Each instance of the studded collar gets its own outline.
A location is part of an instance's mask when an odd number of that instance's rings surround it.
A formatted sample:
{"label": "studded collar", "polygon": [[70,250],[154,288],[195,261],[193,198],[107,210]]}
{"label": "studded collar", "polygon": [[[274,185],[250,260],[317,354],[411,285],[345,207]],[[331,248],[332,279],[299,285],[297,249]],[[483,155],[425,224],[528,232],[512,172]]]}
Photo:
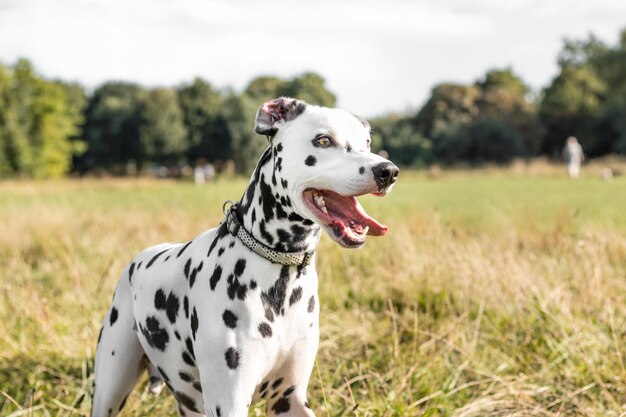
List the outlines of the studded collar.
{"label": "studded collar", "polygon": [[[227,229],[231,235],[237,237],[244,245],[257,254],[273,263],[280,264],[286,266],[299,266],[304,267],[310,264],[315,253],[314,251],[304,252],[306,251],[296,252],[284,252],[278,251],[267,246],[255,239],[243,226],[238,217],[238,204],[228,201],[224,204],[226,219],[225,218]],[[229,209],[225,206],[230,203]]]}

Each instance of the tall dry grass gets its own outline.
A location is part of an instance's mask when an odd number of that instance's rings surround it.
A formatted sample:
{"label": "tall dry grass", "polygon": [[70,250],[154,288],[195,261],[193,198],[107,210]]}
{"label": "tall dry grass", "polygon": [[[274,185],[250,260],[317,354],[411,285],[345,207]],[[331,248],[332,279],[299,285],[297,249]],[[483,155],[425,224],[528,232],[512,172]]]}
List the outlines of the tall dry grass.
{"label": "tall dry grass", "polygon": [[[444,172],[436,178],[404,172],[396,190],[385,199],[362,198],[369,212],[390,226],[389,236],[369,239],[365,250],[345,251],[324,237],[318,252],[322,334],[317,368],[313,374],[309,394],[317,416],[588,416],[618,416],[626,414],[626,179],[620,178],[605,183],[594,177],[573,182],[551,175],[528,176],[498,169],[469,174]],[[240,196],[246,181],[223,181],[201,190],[189,184],[150,181],[90,180],[53,183],[13,182],[0,185],[0,415],[67,416],[89,414],[93,354],[99,326],[122,267],[141,248],[161,241],[183,241],[220,221],[221,201]],[[143,382],[131,397],[125,411],[126,416],[175,415],[174,403],[168,395],[152,398]],[[250,415],[263,415],[259,405]]]}

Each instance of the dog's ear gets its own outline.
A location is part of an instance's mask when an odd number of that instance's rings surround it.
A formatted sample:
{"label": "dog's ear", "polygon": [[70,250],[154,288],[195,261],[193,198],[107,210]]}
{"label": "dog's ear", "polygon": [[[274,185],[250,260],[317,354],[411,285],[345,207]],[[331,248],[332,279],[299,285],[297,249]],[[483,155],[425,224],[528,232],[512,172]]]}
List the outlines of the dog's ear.
{"label": "dog's ear", "polygon": [[294,119],[302,113],[306,109],[307,105],[304,101],[286,97],[281,97],[269,101],[260,106],[256,116],[255,129],[256,133],[269,136],[274,136],[277,132],[282,124],[286,122]]}

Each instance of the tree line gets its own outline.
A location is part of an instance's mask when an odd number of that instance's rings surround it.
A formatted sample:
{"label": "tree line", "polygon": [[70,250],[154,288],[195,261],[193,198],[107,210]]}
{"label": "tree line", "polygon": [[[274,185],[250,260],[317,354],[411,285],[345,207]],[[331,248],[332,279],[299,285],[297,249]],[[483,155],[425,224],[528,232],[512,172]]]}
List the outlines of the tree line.
{"label": "tree line", "polygon": [[[123,176],[131,168],[142,171],[152,165],[179,166],[206,161],[218,163],[232,160],[239,172],[249,172],[266,144],[253,131],[255,111],[262,102],[278,96],[298,97],[312,104],[335,107],[336,97],[326,86],[324,78],[314,73],[306,73],[287,79],[270,76],[257,77],[241,92],[220,89],[200,78],[174,88],[147,88],[137,84],[118,81],[105,83],[89,93],[78,84],[46,79],[38,75],[29,61],[23,59],[11,66],[0,64],[0,177],[58,177],[70,174],[106,173]],[[457,164],[505,163],[516,157],[558,156],[567,136],[577,136],[589,158],[626,151],[626,29],[616,45],[607,44],[590,35],[586,40],[566,40],[558,56],[559,72],[547,87],[535,94],[511,68],[492,69],[471,85],[448,83],[436,85],[421,110],[406,114],[387,114],[371,120],[374,150],[386,150],[395,162],[405,166],[421,166],[434,163]]]}

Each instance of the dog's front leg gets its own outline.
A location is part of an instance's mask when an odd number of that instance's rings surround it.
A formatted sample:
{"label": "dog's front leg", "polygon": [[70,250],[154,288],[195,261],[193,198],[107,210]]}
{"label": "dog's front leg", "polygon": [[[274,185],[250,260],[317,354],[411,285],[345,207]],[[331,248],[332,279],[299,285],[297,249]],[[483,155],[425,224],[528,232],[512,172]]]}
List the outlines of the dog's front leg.
{"label": "dog's front leg", "polygon": [[311,328],[308,337],[302,339],[295,343],[288,358],[277,373],[283,380],[281,385],[267,400],[267,417],[316,417],[308,404],[306,393],[309,379],[313,369],[318,346],[319,334],[316,317],[316,324]]}
{"label": "dog's front leg", "polygon": [[247,340],[239,341],[234,337],[225,339],[222,334],[221,339],[208,337],[203,340],[198,340],[195,345],[197,364],[200,375],[205,414],[209,417],[247,417],[256,382],[259,377],[259,359],[253,341]]}

